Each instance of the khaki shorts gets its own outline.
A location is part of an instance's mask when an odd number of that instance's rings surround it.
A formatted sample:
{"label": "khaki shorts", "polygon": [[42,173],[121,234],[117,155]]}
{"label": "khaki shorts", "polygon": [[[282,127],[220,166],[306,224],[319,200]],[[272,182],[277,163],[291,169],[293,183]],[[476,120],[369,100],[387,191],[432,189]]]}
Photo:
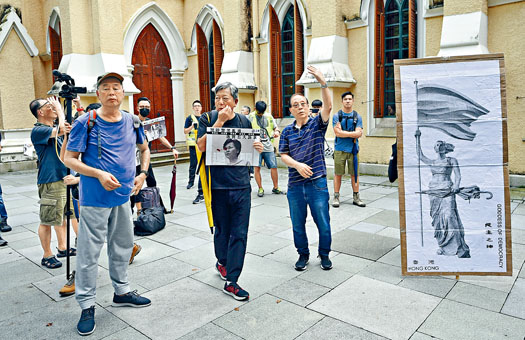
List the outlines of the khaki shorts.
{"label": "khaki shorts", "polygon": [[57,181],[57,182],[38,184],[38,188],[40,200],[40,214],[40,225],[58,226],[62,225],[65,214],[64,214],[66,206],[66,186],[63,181]]}
{"label": "khaki shorts", "polygon": [[[348,168],[348,172],[351,176],[355,176],[354,169],[353,158],[354,158],[352,153],[348,153],[343,151],[334,151],[334,175],[344,175],[346,165]],[[357,155],[357,159],[359,160],[359,155]],[[359,167],[359,161],[357,166]],[[357,169],[359,173],[359,168]]]}

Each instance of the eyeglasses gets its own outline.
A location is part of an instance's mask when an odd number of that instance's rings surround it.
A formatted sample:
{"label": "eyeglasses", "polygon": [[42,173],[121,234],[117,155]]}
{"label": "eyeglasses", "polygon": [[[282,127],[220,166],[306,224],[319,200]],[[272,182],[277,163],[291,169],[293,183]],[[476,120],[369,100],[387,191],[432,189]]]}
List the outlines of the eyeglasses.
{"label": "eyeglasses", "polygon": [[42,109],[43,107],[49,104],[50,105],[52,104],[48,101],[45,101],[44,103],[40,105],[37,109],[38,110]]}
{"label": "eyeglasses", "polygon": [[304,102],[300,102],[302,103],[296,103],[292,105],[293,108],[306,107],[308,106],[308,103]]}

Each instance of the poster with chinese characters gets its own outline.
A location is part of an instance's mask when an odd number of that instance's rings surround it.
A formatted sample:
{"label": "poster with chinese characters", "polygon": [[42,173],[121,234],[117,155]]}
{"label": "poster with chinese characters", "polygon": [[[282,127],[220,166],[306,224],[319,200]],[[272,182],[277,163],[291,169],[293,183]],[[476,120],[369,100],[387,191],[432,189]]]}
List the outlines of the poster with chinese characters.
{"label": "poster with chinese characters", "polygon": [[510,201],[508,166],[507,125],[504,60],[502,54],[491,55],[395,60],[400,220],[402,271],[403,275],[512,275]]}
{"label": "poster with chinese characters", "polygon": [[219,128],[207,127],[206,150],[206,165],[243,166],[251,166],[259,164],[259,154],[253,146],[253,142],[260,140],[260,129],[230,128]]}

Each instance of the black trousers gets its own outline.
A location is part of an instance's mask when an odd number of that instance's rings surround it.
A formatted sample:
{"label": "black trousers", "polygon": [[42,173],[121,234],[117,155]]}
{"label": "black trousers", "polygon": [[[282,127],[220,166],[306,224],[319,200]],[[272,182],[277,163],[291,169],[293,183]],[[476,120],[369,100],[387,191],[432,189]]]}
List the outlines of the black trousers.
{"label": "black trousers", "polygon": [[[189,173],[189,177],[188,184],[194,185],[192,184],[194,184],[196,172],[198,164],[196,152],[196,146],[189,146],[190,160]],[[201,181],[199,176],[198,186],[198,190],[199,196],[203,194]]]}
{"label": "black trousers", "polygon": [[217,259],[221,264],[226,266],[227,273],[226,277],[228,281],[237,282],[243,267],[247,244],[247,237],[249,222],[251,203],[251,187],[244,189],[234,189],[228,190],[212,189],[212,209],[215,228],[214,238],[215,254]]}

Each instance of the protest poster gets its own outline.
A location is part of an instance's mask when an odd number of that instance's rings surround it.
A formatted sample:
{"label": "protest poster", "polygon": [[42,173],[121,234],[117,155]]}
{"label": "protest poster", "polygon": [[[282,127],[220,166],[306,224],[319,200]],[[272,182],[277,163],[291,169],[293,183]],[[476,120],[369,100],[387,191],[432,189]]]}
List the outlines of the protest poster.
{"label": "protest poster", "polygon": [[251,166],[259,164],[259,154],[253,146],[253,142],[260,139],[260,130],[256,129],[236,128],[219,128],[207,127],[206,152],[206,165],[241,166]]}
{"label": "protest poster", "polygon": [[504,60],[502,54],[397,60],[395,64],[400,218],[402,275],[512,275],[510,200],[508,165],[508,147]]}
{"label": "protest poster", "polygon": [[162,137],[166,136],[166,127],[165,118],[166,117],[162,116],[157,118],[145,120],[142,124],[143,124],[145,134],[148,142],[158,139]]}

